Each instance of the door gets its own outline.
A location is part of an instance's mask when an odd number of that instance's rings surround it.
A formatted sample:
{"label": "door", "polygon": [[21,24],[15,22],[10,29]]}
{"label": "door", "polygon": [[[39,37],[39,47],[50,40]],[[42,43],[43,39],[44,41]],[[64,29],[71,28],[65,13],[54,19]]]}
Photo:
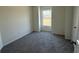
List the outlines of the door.
{"label": "door", "polygon": [[41,31],[51,31],[52,27],[51,17],[52,13],[52,9],[51,11],[52,8],[51,7],[43,6],[44,7],[40,7],[40,17],[41,15],[40,22],[41,27],[40,25],[41,28]]}
{"label": "door", "polygon": [[78,36],[77,31],[78,33],[78,24],[79,14],[78,16],[79,10],[78,12],[79,8],[78,7],[74,7],[74,16],[73,21],[73,25],[72,29],[73,27],[72,34],[72,41],[77,42],[75,41],[79,38],[77,38]]}
{"label": "door", "polygon": [[79,53],[79,7],[74,7],[74,13],[73,24],[72,37],[72,41],[76,42],[76,45],[74,45],[74,51]]}

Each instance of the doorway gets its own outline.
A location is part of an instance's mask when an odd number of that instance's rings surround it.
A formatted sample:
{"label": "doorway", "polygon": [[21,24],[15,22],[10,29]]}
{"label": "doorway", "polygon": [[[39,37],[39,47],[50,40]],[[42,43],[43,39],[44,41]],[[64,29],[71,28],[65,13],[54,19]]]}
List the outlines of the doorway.
{"label": "doorway", "polygon": [[40,20],[39,18],[40,22],[40,31],[51,31],[52,29],[52,19],[51,21],[52,17],[52,11],[50,7],[49,7],[43,6],[45,7],[40,7],[40,12],[39,10],[40,14],[39,17],[40,15]]}

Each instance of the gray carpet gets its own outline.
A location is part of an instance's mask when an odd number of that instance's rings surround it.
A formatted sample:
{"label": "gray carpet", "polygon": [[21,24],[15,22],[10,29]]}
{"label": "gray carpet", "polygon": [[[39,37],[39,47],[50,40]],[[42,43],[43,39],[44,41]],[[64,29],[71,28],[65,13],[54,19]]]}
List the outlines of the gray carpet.
{"label": "gray carpet", "polygon": [[74,51],[74,47],[72,43],[68,40],[67,40],[60,36],[55,35],[49,32],[34,32],[21,38],[13,42],[12,43],[5,46],[3,48],[1,52],[4,53],[72,53]]}

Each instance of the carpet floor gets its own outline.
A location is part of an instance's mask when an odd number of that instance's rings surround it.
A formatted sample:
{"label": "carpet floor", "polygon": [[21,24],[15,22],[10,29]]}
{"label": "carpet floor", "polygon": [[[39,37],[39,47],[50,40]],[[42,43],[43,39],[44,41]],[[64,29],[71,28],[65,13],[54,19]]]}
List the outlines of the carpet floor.
{"label": "carpet floor", "polygon": [[49,32],[34,32],[21,38],[3,47],[1,51],[3,53],[72,53],[74,51],[74,47],[72,43],[68,40],[67,40],[60,36],[55,35]]}

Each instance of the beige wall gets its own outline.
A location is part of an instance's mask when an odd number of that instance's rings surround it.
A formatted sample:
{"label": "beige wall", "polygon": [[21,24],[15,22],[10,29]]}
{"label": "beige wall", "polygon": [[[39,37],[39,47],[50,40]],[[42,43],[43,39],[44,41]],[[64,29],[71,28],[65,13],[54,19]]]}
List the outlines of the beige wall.
{"label": "beige wall", "polygon": [[[66,6],[68,7],[64,6],[53,6],[51,7],[52,9],[52,31],[57,34],[65,35],[66,40],[67,39],[71,39],[72,25],[73,11],[73,7]],[[38,28],[39,24],[38,26],[38,9],[39,8],[35,7],[33,9],[33,16],[34,16],[33,20],[34,24],[33,23],[34,31],[38,31],[39,26]],[[43,7],[43,9],[46,9],[48,7]]]}
{"label": "beige wall", "polygon": [[52,17],[53,23],[52,21],[53,29],[54,33],[64,35],[65,30],[64,32],[65,24],[65,7],[59,6],[55,6],[57,7],[53,7],[52,12]]}
{"label": "beige wall", "polygon": [[[52,24],[53,28],[52,26],[53,29],[52,29],[55,33],[60,34],[64,34],[64,30],[65,26],[64,28],[65,24],[65,8],[63,7],[49,7],[50,8],[52,8],[52,22],[53,20]],[[39,31],[39,29],[38,25],[39,27],[38,22],[38,7],[34,6],[36,7],[33,7],[33,22],[34,24],[33,25],[34,31]],[[42,7],[44,8],[42,9],[47,9],[48,7]],[[62,26],[62,24],[63,24],[63,25]]]}
{"label": "beige wall", "polygon": [[53,16],[53,29],[55,33],[60,34],[64,34],[65,35],[65,39],[71,39],[72,34],[71,36],[72,32],[72,28],[73,14],[73,7],[69,6],[60,6],[56,7],[53,7],[53,14],[52,12]]}
{"label": "beige wall", "polygon": [[71,39],[72,33],[72,28],[73,16],[73,7],[69,6],[68,6],[66,7],[65,8],[65,39]]}
{"label": "beige wall", "polygon": [[32,33],[32,28],[31,23],[32,19],[31,21],[32,17],[31,14],[32,16],[31,11],[32,13],[31,7],[0,7],[0,13],[1,17],[0,15],[1,29],[1,34],[2,38],[3,46],[10,43],[15,40],[22,37],[23,36],[30,33],[31,31]]}
{"label": "beige wall", "polygon": [[39,20],[38,11],[38,7],[37,6],[33,6],[33,22],[32,20],[33,24],[33,31],[39,31],[39,23],[38,20],[39,22],[38,18]]}

